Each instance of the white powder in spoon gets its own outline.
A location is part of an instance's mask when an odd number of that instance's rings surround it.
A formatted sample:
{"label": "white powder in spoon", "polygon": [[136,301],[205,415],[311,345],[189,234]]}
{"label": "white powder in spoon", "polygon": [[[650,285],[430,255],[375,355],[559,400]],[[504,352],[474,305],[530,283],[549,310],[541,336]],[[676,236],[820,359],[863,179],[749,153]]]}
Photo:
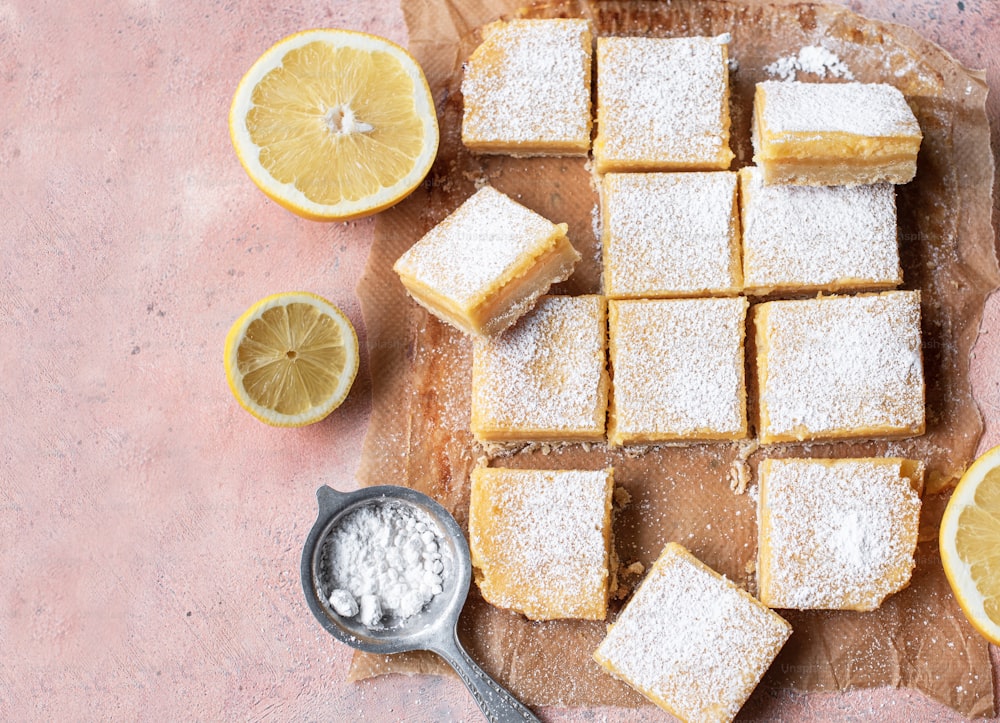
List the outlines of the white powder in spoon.
{"label": "white powder in spoon", "polygon": [[408,505],[386,503],[363,506],[345,516],[326,540],[326,559],[330,605],[338,615],[348,618],[357,617],[368,628],[382,627],[384,620],[397,625],[419,612],[442,590],[445,572],[443,540],[435,525],[425,513]]}

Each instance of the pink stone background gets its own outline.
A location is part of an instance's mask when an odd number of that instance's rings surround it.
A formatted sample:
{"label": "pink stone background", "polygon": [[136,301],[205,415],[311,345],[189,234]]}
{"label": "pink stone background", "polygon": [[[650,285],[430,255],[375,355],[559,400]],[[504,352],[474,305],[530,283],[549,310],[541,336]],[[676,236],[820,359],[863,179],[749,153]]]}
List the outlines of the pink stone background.
{"label": "pink stone background", "polygon": [[[229,395],[221,363],[222,341],[231,321],[257,298],[276,291],[302,289],[321,293],[342,307],[365,337],[355,290],[371,242],[373,221],[324,225],[299,219],[264,198],[246,177],[231,151],[225,122],[231,95],[244,70],[275,40],[300,29],[329,25],[364,30],[407,44],[406,29],[396,0],[312,3],[234,0],[226,2],[0,0],[0,411],[0,720],[477,720],[477,710],[456,679],[390,676],[354,684],[345,682],[351,651],[322,631],[305,606],[297,573],[302,542],[315,517],[315,489],[322,484],[351,489],[370,409],[367,361],[346,404],[326,421],[303,430],[270,429],[243,412]],[[869,0],[847,3],[858,12],[911,25],[973,67],[986,67],[991,87],[1000,87],[1000,7],[990,0],[907,3]],[[821,720],[860,717],[902,721],[958,719],[950,710],[912,691],[881,690],[809,695],[760,690],[742,714],[750,719]],[[988,303],[973,364],[976,395],[988,423],[981,450],[1000,443],[1000,295]],[[647,710],[540,710],[543,720],[663,721],[665,713]],[[994,96],[989,106],[994,129],[1000,128],[1000,104]]]}

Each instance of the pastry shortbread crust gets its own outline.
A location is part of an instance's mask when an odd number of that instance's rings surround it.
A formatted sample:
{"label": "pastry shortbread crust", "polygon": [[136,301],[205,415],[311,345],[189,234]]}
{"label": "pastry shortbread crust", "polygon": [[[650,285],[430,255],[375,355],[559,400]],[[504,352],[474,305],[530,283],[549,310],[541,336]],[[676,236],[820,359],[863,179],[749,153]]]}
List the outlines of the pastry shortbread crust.
{"label": "pastry shortbread crust", "polygon": [[477,468],[472,471],[469,525],[470,547],[476,580],[484,598],[495,606],[516,611],[535,621],[571,618],[602,620],[606,617],[609,591],[609,573],[613,471],[609,469],[594,471],[521,470],[497,468]]}
{"label": "pastry shortbread crust", "polygon": [[612,370],[612,397],[609,405],[608,438],[611,445],[651,443],[665,441],[703,441],[740,439],[747,437],[746,394],[743,347],[747,301],[744,297],[721,298],[650,300],[609,300],[609,345]]}
{"label": "pastry shortbread crust", "polygon": [[756,338],[759,409],[758,435],[761,443],[857,437],[893,437],[922,435],[925,426],[924,387],[921,352],[920,291],[891,291],[878,294],[821,297],[817,299],[774,301],[756,305],[752,312]]}
{"label": "pastry shortbread crust", "polygon": [[819,291],[855,291],[888,289],[903,283],[897,243],[897,224],[894,187],[889,184],[823,187],[763,184],[763,171],[756,167],[747,167],[739,170],[742,223],[743,275],[746,293],[757,295]]}
{"label": "pastry shortbread crust", "polygon": [[763,169],[765,182],[813,185],[840,185],[909,182],[915,176],[917,155],[922,137],[918,122],[900,90],[886,84],[834,83],[813,83],[765,81],[756,85],[752,131],[755,163]]}
{"label": "pastry shortbread crust", "polygon": [[483,27],[483,41],[466,62],[462,90],[464,101],[462,141],[471,150],[487,153],[509,153],[521,155],[584,155],[589,151],[591,132],[591,34],[587,20],[554,19],[498,21]]}
{"label": "pastry shortbread crust", "polygon": [[689,172],[685,173],[654,173],[606,174],[601,183],[603,281],[605,294],[614,298],[644,298],[738,294],[742,287],[736,174],[728,172]]}
{"label": "pastry shortbread crust", "polygon": [[729,144],[728,39],[702,37],[670,38],[600,37],[597,42],[597,133],[593,148],[596,171],[726,170],[733,157]]}
{"label": "pastry shortbread crust", "polygon": [[897,458],[867,458],[859,459],[765,459],[759,467],[757,580],[759,599],[772,608],[874,610],[886,597],[909,585],[917,542],[923,483],[923,463]]}
{"label": "pastry shortbread crust", "polygon": [[597,662],[615,677],[623,680],[654,703],[684,721],[732,721],[792,632],[789,623],[731,582],[706,566],[678,543],[668,544],[593,656]]}
{"label": "pastry shortbread crust", "polygon": [[566,279],[571,273],[580,256],[566,237],[567,224],[554,224],[487,185],[472,196],[403,254],[393,267],[409,293],[416,301],[443,320],[468,333],[486,335],[498,333],[511,325],[530,309],[551,284]]}
{"label": "pastry shortbread crust", "polygon": [[475,339],[473,347],[471,429],[479,441],[598,441],[604,438],[609,385],[606,357],[606,302],[602,296],[544,296],[535,308],[510,329],[495,337]]}

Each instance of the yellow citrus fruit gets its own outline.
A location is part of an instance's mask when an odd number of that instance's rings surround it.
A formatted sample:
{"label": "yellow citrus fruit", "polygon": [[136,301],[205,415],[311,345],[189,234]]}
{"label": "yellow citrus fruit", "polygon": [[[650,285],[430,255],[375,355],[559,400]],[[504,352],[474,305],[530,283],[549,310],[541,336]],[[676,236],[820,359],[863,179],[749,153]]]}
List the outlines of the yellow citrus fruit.
{"label": "yellow citrus fruit", "polygon": [[964,474],[947,505],[940,527],[939,542],[944,570],[958,603],[973,626],[992,643],[1000,645],[1000,446],[994,448],[975,461]]}
{"label": "yellow citrus fruit", "polygon": [[307,292],[287,292],[271,295],[257,302],[235,321],[226,337],[224,355],[225,370],[230,388],[241,405],[258,419],[274,426],[293,427],[314,423],[324,418],[343,402],[356,376],[359,358],[357,337],[354,328],[342,311],[325,299]]}
{"label": "yellow citrus fruit", "polygon": [[425,178],[436,156],[439,133],[433,100],[425,77],[417,61],[404,49],[386,39],[363,33],[336,29],[315,29],[288,36],[266,51],[252,66],[236,88],[229,116],[230,135],[239,159],[252,180],[272,199],[294,213],[316,220],[346,220],[371,214],[401,201]]}

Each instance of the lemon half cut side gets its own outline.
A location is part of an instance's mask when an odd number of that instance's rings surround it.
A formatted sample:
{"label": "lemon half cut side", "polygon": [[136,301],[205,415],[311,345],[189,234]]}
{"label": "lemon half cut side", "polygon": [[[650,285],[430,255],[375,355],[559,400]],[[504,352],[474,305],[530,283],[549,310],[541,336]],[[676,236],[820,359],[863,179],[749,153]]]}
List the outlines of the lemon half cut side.
{"label": "lemon half cut side", "polygon": [[419,185],[430,170],[438,149],[439,132],[433,99],[421,67],[406,50],[388,40],[364,33],[333,28],[302,31],[277,42],[252,65],[237,87],[230,110],[229,131],[238,159],[256,185],[269,197],[291,211],[314,220],[347,220],[368,215],[397,203]]}
{"label": "lemon half cut side", "polygon": [[989,451],[974,462],[965,473],[953,493],[942,518],[939,536],[942,565],[957,601],[972,625],[990,642],[1000,645],[1000,445]]}
{"label": "lemon half cut side", "polygon": [[225,370],[230,389],[242,407],[262,421],[274,426],[297,427],[320,421],[344,401],[357,374],[359,358],[356,332],[348,319],[335,305],[316,295],[306,292],[287,292],[269,296],[255,303],[234,322],[226,337],[224,353]]}

